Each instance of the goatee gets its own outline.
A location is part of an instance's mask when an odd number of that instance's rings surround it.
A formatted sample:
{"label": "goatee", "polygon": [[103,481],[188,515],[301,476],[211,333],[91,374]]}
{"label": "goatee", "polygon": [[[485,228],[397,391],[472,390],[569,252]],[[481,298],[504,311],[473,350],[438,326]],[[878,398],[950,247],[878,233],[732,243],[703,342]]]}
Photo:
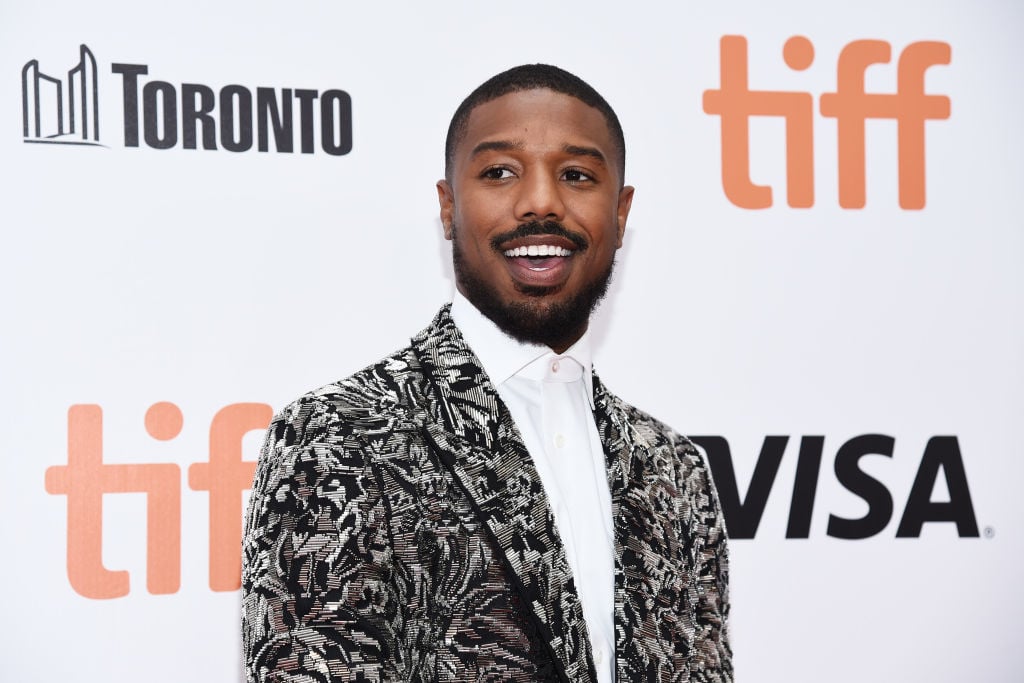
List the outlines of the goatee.
{"label": "goatee", "polygon": [[[545,345],[560,352],[572,345],[585,331],[591,314],[608,291],[614,267],[614,257],[609,263],[607,269],[585,285],[580,291],[567,300],[556,302],[544,301],[552,289],[545,287],[518,287],[519,291],[533,300],[505,302],[496,290],[467,264],[460,250],[457,225],[452,225],[453,266],[459,289],[467,299],[506,334],[520,342]],[[559,223],[547,222],[523,224],[511,232],[522,235],[553,234],[566,236],[575,242],[581,238],[568,232]],[[584,240],[581,251],[587,247]]]}

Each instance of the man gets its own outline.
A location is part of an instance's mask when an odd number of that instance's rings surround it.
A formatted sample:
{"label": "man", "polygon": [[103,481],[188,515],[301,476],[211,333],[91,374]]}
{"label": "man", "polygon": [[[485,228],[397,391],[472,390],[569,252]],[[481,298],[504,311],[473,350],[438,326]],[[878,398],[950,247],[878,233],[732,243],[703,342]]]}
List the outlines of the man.
{"label": "man", "polygon": [[601,96],[580,79],[554,66],[517,66],[485,82],[465,100],[453,116],[446,145],[446,178],[437,184],[445,236],[453,242],[456,297],[408,347],[345,380],[310,393],[284,410],[271,425],[256,474],[244,541],[244,645],[249,681],[732,681],[731,653],[727,636],[727,556],[721,515],[707,468],[689,441],[609,393],[591,371],[588,319],[607,286],[634,192],[623,183],[625,146],[617,116]]}

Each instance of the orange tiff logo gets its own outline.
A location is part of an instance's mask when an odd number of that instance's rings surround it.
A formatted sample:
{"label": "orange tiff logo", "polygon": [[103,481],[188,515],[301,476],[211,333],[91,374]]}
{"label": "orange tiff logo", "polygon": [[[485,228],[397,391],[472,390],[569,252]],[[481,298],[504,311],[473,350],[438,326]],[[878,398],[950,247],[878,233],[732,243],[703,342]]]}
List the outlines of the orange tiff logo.
{"label": "orange tiff logo", "polygon": [[[922,209],[925,205],[925,121],[950,118],[950,98],[924,93],[925,72],[930,66],[950,64],[951,46],[943,42],[923,41],[910,44],[899,54],[896,93],[866,93],[865,72],[870,65],[889,63],[892,52],[889,42],[877,40],[856,40],[843,47],[838,60],[836,91],[820,96],[820,114],[836,120],[838,144],[838,185],[840,206],[851,210],[865,207],[865,126],[867,119],[894,119],[897,123],[899,204],[902,209]],[[814,205],[813,113],[814,105],[812,93],[749,89],[747,41],[743,36],[723,36],[720,43],[720,88],[703,92],[703,111],[721,118],[722,162],[722,182],[727,199],[740,208],[759,209],[773,206],[772,187],[756,184],[750,179],[749,120],[751,116],[782,117],[785,121],[787,204],[795,208],[806,208]],[[783,59],[788,67],[799,72],[811,66],[815,56],[813,43],[804,36],[789,37],[783,48]]]}
{"label": "orange tiff logo", "polygon": [[[67,574],[72,588],[84,597],[96,599],[118,598],[129,594],[129,572],[108,570],[102,562],[103,496],[109,493],[145,493],[147,502],[147,589],[152,594],[176,593],[180,585],[181,512],[181,470],[177,464],[107,464],[103,462],[103,413],[99,405],[72,405],[68,412],[68,464],[49,467],[44,478],[47,493],[67,496]],[[243,492],[251,487],[256,462],[242,460],[242,439],[249,431],[266,429],[272,417],[271,406],[260,403],[236,403],[222,408],[212,420],[209,435],[209,461],[189,465],[188,482],[191,489],[209,492],[209,585],[213,591],[231,591],[240,588],[241,560],[241,511]],[[144,422],[148,434],[158,440],[171,440],[180,433],[184,420],[180,409],[174,403],[160,402],[149,407]]]}

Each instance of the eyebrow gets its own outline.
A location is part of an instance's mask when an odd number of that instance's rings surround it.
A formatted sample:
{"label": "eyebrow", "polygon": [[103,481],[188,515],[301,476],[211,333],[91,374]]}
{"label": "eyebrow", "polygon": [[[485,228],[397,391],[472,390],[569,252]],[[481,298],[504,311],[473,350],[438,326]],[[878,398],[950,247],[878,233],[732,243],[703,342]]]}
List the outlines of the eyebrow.
{"label": "eyebrow", "polygon": [[565,145],[562,150],[568,154],[575,156],[587,156],[593,158],[602,164],[607,165],[606,159],[603,153],[599,150],[597,148],[573,145]]}
{"label": "eyebrow", "polygon": [[524,144],[519,141],[511,141],[497,140],[495,141],[485,141],[478,144],[473,148],[470,156],[473,157],[485,151],[507,151],[520,150],[524,148]]}
{"label": "eyebrow", "polygon": [[[488,151],[516,151],[524,149],[525,145],[522,141],[493,140],[495,141],[484,141],[476,145],[472,150],[470,156],[474,157],[483,152]],[[607,161],[605,155],[598,149],[594,147],[567,144],[561,149],[564,153],[575,156],[584,156],[592,158],[604,165],[607,166]]]}

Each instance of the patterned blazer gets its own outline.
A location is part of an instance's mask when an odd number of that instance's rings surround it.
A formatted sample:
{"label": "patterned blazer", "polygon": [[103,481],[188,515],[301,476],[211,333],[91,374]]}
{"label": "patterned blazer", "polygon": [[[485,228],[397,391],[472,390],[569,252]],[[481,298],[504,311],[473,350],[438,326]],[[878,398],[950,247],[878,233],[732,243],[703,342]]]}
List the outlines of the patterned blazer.
{"label": "patterned blazer", "polygon": [[[508,411],[445,308],[411,346],[342,381],[309,393],[282,411],[271,424],[255,477],[244,534],[243,639],[247,681],[303,682],[352,681],[597,681],[590,643],[574,582],[542,483]],[[614,396],[595,378],[595,419],[606,454],[615,530],[615,605],[616,668],[618,681],[732,682],[732,667],[727,632],[727,552],[721,512],[703,458],[688,440]]]}

